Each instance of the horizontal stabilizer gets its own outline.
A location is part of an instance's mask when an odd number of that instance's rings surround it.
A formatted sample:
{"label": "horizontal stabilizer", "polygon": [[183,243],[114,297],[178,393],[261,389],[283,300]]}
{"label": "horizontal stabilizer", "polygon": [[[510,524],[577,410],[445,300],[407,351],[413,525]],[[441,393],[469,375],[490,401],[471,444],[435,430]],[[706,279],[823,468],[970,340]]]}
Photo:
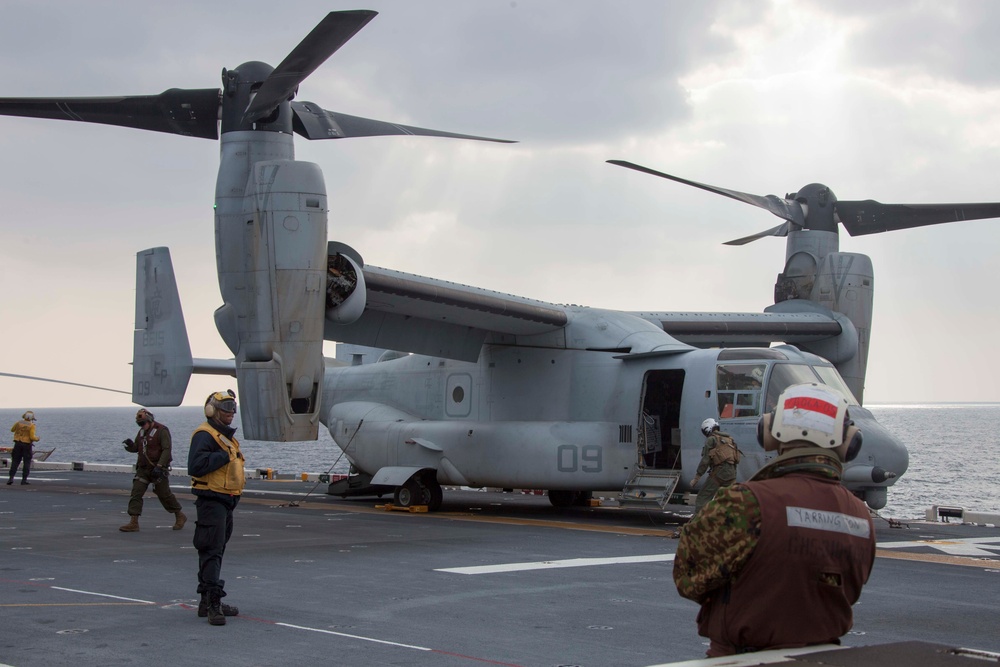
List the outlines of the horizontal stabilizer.
{"label": "horizontal stabilizer", "polygon": [[137,256],[135,331],[133,349],[133,375],[132,398],[134,403],[146,406],[176,406],[181,404],[193,369],[193,363],[174,273],[168,248],[162,247],[140,251]]}
{"label": "horizontal stabilizer", "polygon": [[222,375],[236,377],[236,366],[234,358],[226,360],[222,359],[193,358],[193,373],[207,375]]}

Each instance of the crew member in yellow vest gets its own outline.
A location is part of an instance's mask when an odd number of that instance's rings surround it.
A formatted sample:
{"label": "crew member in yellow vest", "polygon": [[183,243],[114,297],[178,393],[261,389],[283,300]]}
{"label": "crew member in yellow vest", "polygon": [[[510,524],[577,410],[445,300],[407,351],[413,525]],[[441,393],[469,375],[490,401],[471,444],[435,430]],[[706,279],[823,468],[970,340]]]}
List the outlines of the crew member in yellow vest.
{"label": "crew member in yellow vest", "polygon": [[226,625],[225,617],[239,615],[236,607],[221,603],[221,598],[226,595],[221,573],[224,552],[233,530],[233,512],[239,502],[245,482],[244,459],[234,435],[236,429],[231,426],[236,414],[235,394],[231,390],[211,394],[206,401],[204,410],[207,420],[196,429],[192,436],[188,460],[188,471],[192,478],[192,492],[196,497],[197,518],[193,541],[199,557],[198,582],[199,603],[198,617],[207,617],[211,625]]}
{"label": "crew member in yellow vest", "polygon": [[22,460],[24,464],[21,481],[21,485],[29,485],[28,479],[31,461],[33,454],[33,443],[39,441],[35,431],[35,417],[33,412],[29,410],[24,413],[21,420],[15,423],[11,428],[14,444],[11,455],[11,465],[7,485],[11,485]]}

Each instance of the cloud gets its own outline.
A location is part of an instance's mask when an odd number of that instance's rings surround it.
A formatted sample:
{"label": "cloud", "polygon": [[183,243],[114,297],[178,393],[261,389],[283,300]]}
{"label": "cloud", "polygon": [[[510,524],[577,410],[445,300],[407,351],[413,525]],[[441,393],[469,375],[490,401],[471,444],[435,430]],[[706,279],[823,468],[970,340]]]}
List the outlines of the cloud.
{"label": "cloud", "polygon": [[[720,243],[778,224],[766,211],[606,164],[605,159],[626,159],[691,179],[758,194],[785,194],[813,181],[827,183],[840,198],[899,202],[995,200],[1000,95],[991,68],[997,9],[990,2],[943,3],[743,2],[481,1],[435,0],[407,3],[371,2],[379,15],[301,85],[299,96],[333,110],[414,125],[521,140],[513,146],[418,138],[296,142],[297,157],[322,166],[330,199],[330,237],[351,244],[372,264],[546,300],[634,310],[760,311],[768,305],[785,253],[780,239],[764,239],[741,249]],[[120,128],[0,117],[0,305],[7,319],[0,370],[129,388],[135,251],[154,246],[171,246],[194,352],[199,357],[227,357],[211,316],[220,303],[211,233],[218,143]],[[220,70],[254,59],[277,64],[328,10],[358,8],[343,2],[302,2],[276,20],[274,3],[250,0],[236,9],[185,0],[161,6],[107,0],[80,4],[9,0],[0,29],[0,59],[7,96],[153,94],[169,87],[218,87]],[[841,235],[841,249],[872,255],[877,283],[868,394],[871,400],[1000,400],[992,375],[979,370],[999,315],[991,271],[1000,225],[985,220],[854,239]],[[103,405],[110,398],[78,390],[0,379],[0,405]],[[194,379],[189,403],[217,387],[211,379]]]}

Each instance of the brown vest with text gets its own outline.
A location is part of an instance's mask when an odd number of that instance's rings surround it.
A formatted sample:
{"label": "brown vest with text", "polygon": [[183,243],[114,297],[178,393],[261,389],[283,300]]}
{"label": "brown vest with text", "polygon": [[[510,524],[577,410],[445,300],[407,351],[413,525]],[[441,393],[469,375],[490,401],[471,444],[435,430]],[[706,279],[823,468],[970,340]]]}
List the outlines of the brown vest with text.
{"label": "brown vest with text", "polygon": [[759,541],[745,566],[729,585],[711,593],[698,615],[699,633],[721,644],[741,649],[785,648],[835,642],[853,626],[852,608],[869,576],[875,556],[875,532],[867,507],[836,480],[793,473],[782,477],[746,484],[759,501],[762,521]]}

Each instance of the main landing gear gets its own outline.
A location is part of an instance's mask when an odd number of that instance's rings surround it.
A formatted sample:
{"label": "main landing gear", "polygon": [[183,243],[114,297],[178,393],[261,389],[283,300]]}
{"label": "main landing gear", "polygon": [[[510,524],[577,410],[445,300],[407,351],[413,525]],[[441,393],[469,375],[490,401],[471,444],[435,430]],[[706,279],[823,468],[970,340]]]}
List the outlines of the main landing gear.
{"label": "main landing gear", "polygon": [[575,506],[590,506],[590,501],[593,497],[593,493],[589,491],[553,490],[548,490],[547,494],[550,502],[553,506],[561,508]]}
{"label": "main landing gear", "polygon": [[436,511],[440,508],[443,498],[442,486],[430,475],[424,475],[409,479],[404,485],[397,487],[394,492],[394,504],[401,507],[410,507],[420,505],[426,505],[429,511]]}

